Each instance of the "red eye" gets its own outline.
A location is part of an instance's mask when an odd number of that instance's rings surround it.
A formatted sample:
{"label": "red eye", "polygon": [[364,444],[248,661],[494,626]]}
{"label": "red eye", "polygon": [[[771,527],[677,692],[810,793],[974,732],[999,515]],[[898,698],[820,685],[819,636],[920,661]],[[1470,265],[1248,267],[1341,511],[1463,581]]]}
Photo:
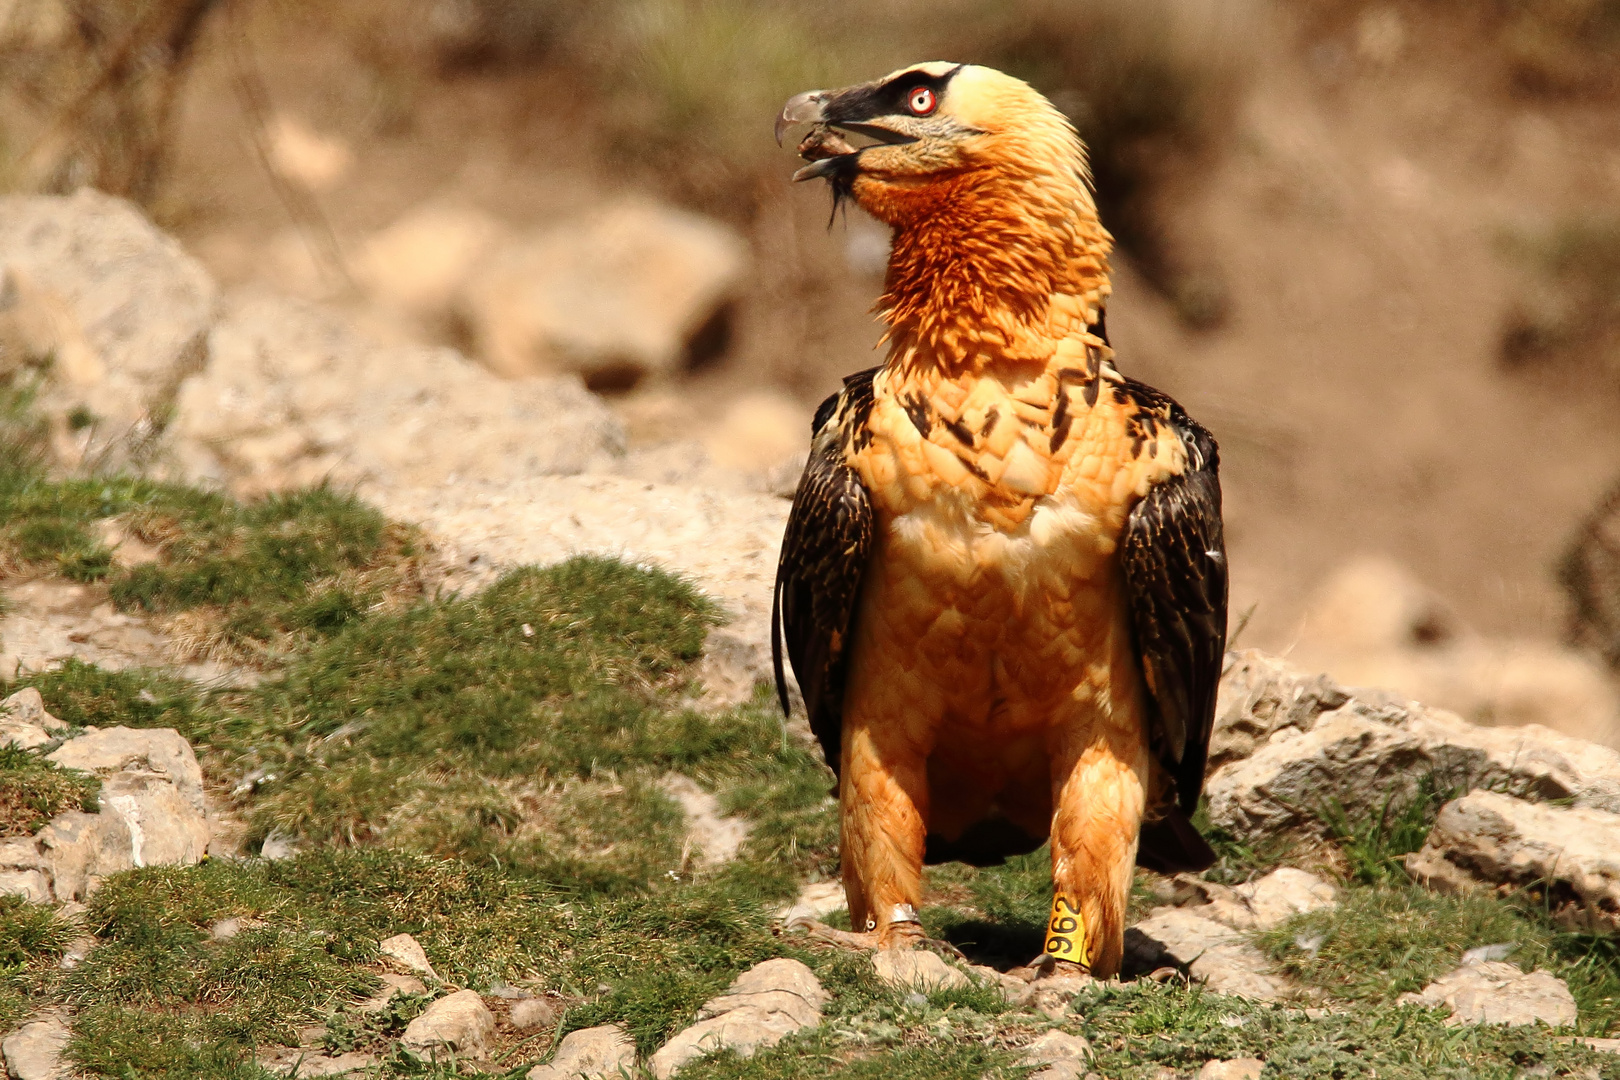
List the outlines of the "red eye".
{"label": "red eye", "polygon": [[911,111],[917,115],[926,115],[934,111],[937,103],[935,93],[928,87],[920,86],[913,89],[909,94],[907,104]]}

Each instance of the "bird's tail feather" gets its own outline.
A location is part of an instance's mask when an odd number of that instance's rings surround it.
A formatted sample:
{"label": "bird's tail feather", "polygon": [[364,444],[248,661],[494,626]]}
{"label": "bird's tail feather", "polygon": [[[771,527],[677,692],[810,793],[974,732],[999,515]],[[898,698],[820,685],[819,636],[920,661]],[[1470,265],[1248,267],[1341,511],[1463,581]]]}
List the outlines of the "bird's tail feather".
{"label": "bird's tail feather", "polygon": [[1213,865],[1217,858],[1216,853],[1179,808],[1168,808],[1160,819],[1142,823],[1137,855],[1137,865],[1162,874],[1198,873]]}

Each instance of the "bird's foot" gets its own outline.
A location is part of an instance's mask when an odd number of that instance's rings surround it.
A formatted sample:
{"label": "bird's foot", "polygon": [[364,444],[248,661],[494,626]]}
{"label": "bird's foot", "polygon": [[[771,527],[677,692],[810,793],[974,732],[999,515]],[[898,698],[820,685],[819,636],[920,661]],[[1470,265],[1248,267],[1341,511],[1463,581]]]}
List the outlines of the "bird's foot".
{"label": "bird's foot", "polygon": [[1031,981],[1068,978],[1091,978],[1091,972],[1086,966],[1069,960],[1059,959],[1048,954],[1043,953],[1028,965],[1032,975]]}
{"label": "bird's foot", "polygon": [[965,955],[951,943],[926,937],[919,923],[892,923],[887,939],[877,930],[858,932],[841,930],[810,919],[797,919],[787,929],[802,931],[815,940],[853,951],[873,951],[884,948],[897,949],[926,949],[955,959],[966,960]]}

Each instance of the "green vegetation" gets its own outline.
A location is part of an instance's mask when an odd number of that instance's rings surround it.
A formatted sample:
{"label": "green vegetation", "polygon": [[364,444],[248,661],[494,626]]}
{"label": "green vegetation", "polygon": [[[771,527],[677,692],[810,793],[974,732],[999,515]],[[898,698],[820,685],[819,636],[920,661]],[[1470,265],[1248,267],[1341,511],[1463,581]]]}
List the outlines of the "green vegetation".
{"label": "green vegetation", "polygon": [[1329,799],[1323,805],[1319,815],[1343,858],[1346,876],[1353,882],[1371,885],[1408,881],[1401,859],[1406,855],[1421,849],[1441,807],[1458,794],[1449,786],[1444,788],[1432,773],[1420,778],[1415,790],[1408,795],[1397,789],[1390,792],[1376,814],[1350,815],[1337,799]]}
{"label": "green vegetation", "polygon": [[51,909],[26,903],[19,897],[0,894],[0,1031],[7,1031],[32,1011],[32,1002],[42,997],[50,985],[51,975],[71,936],[70,927]]}
{"label": "green vegetation", "polygon": [[0,837],[32,835],[51,818],[67,810],[78,809],[95,812],[100,784],[93,778],[71,770],[62,769],[37,754],[9,744],[0,745]]}
{"label": "green vegetation", "polygon": [[[29,418],[30,390],[11,388],[0,397],[0,571],[36,574],[54,572],[75,581],[103,583],[119,609],[183,618],[174,628],[194,659],[215,658],[258,663],[272,663],[301,643],[328,636],[376,606],[397,606],[421,595],[420,543],[412,530],[393,524],[349,494],[322,487],[242,504],[223,495],[123,474],[56,477],[46,468],[45,432]],[[107,540],[121,537],[152,547],[156,559],[136,566],[121,566]]]}

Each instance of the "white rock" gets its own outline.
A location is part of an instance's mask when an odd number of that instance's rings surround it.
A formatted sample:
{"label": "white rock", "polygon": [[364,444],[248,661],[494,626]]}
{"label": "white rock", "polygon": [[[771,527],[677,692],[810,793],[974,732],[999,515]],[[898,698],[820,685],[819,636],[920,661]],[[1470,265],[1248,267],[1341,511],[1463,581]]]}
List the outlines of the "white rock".
{"label": "white rock", "polygon": [[49,413],[62,414],[83,407],[100,419],[93,438],[74,447],[82,455],[122,441],[144,422],[150,426],[163,415],[182,376],[201,368],[207,359],[206,335],[217,303],[217,288],[201,265],[126,202],[85,188],[73,196],[15,196],[0,198],[0,271],[9,270],[10,288],[0,282],[0,297],[9,293],[14,303],[0,299],[1,316],[34,323],[32,349],[57,356],[42,402]]}
{"label": "white rock", "polygon": [[104,875],[142,866],[196,864],[206,852],[210,834],[203,794],[201,772],[189,743],[172,729],[130,729],[121,726],[89,732],[63,744],[48,757],[59,765],[92,773],[102,778],[101,811],[94,815],[75,810],[58,815],[39,832],[37,840],[51,880],[52,893],[57,901],[84,899]]}
{"label": "white rock", "polygon": [[1270,929],[1293,915],[1336,905],[1337,891],[1333,885],[1317,876],[1296,868],[1282,867],[1254,881],[1227,888],[1201,882],[1194,883],[1209,897],[1207,904],[1189,909],[1195,914],[1239,930]]}
{"label": "white rock", "polygon": [[551,1063],[535,1066],[526,1075],[528,1080],[596,1080],[601,1077],[616,1078],[633,1075],[636,1060],[635,1043],[619,1025],[604,1025],[575,1031],[561,1039]]}
{"label": "white rock", "polygon": [[31,903],[46,903],[53,899],[49,880],[43,871],[36,869],[26,869],[6,868],[0,870],[0,895],[16,895]]}
{"label": "white rock", "polygon": [[0,747],[9,744],[24,749],[33,749],[53,741],[51,732],[64,729],[68,726],[45,711],[40,693],[36,688],[28,687],[15,693],[0,703]]}
{"label": "white rock", "polygon": [[[6,612],[0,619],[0,672],[52,670],[71,657],[112,671],[141,666],[162,666],[170,663],[169,642],[143,618],[114,610],[103,586],[79,584],[59,578],[44,577],[3,588]],[[227,674],[228,668],[203,664],[186,666],[181,672],[190,678],[213,681]]]}
{"label": "white rock", "polygon": [[1612,746],[1620,742],[1620,702],[1607,672],[1594,659],[1560,646],[1536,641],[1488,638],[1471,630],[1449,604],[1400,565],[1387,559],[1363,557],[1349,561],[1329,575],[1311,599],[1304,627],[1290,654],[1296,663],[1327,672],[1344,684],[1385,687],[1480,724],[1503,725],[1541,724],[1566,734]]}
{"label": "white rock", "polygon": [[24,750],[30,750],[49,743],[53,739],[43,728],[9,719],[0,719],[0,746],[14,746]]}
{"label": "white rock", "polygon": [[464,288],[463,306],[483,356],[492,369],[510,377],[559,372],[579,373],[594,385],[629,385],[648,373],[670,372],[681,364],[690,345],[721,312],[738,287],[747,265],[747,244],[725,225],[678,210],[646,202],[626,202],[552,231],[506,242]]}
{"label": "white rock", "polygon": [[1003,976],[1000,982],[1004,997],[1015,1005],[1027,1005],[1056,1022],[1067,1016],[1076,995],[1096,986],[1096,980],[1088,974],[1060,975],[1038,978],[1024,985],[1020,991],[1013,976]]}
{"label": "white rock", "polygon": [[1488,961],[1461,967],[1425,987],[1420,993],[1402,995],[1399,1001],[1432,1007],[1445,1006],[1451,1008],[1448,1024],[1493,1024],[1520,1026],[1542,1022],[1554,1027],[1572,1025],[1577,1020],[1577,1007],[1566,983],[1546,972],[1538,971],[1526,974],[1512,964]]}
{"label": "white rock", "polygon": [[303,1047],[281,1047],[259,1056],[257,1060],[259,1065],[274,1076],[288,1080],[305,1080],[309,1078],[343,1076],[373,1069],[379,1060],[375,1055],[361,1052],[353,1052],[331,1055]]}
{"label": "white rock", "polygon": [[411,934],[399,934],[379,942],[379,954],[396,961],[409,970],[435,979],[439,978],[428,959],[424,949]]}
{"label": "white rock", "polygon": [[173,786],[182,800],[201,814],[205,807],[201,770],[190,744],[173,729],[137,729],[115,726],[79,736],[65,743],[47,757],[61,767],[90,772],[105,778],[116,772],[132,770],[155,774]]}
{"label": "white rock", "polygon": [[1259,1080],[1264,1071],[1264,1062],[1256,1058],[1237,1058],[1224,1060],[1214,1059],[1206,1061],[1198,1073],[1196,1080]]}
{"label": "white rock", "polygon": [[462,990],[437,1000],[408,1025],[401,1041],[404,1048],[418,1058],[433,1061],[446,1061],[454,1057],[483,1058],[486,1054],[489,1040],[495,1031],[495,1018],[476,991]]}
{"label": "white rock", "polygon": [[1082,1037],[1061,1030],[1053,1029],[1044,1033],[1026,1047],[1019,1064],[1034,1066],[1051,1065],[1064,1062],[1083,1062],[1091,1057],[1092,1049],[1089,1041]]}
{"label": "white rock", "polygon": [[1415,792],[1420,778],[1433,773],[1440,783],[1476,787],[1502,787],[1540,799],[1568,799],[1576,805],[1620,812],[1620,752],[1533,725],[1520,728],[1488,728],[1468,724],[1450,713],[1361,693],[1341,708],[1316,716],[1309,730],[1294,738],[1266,743],[1245,759],[1230,761],[1207,780],[1211,822],[1245,839],[1301,827],[1318,828],[1315,818],[1328,791],[1353,815],[1378,812],[1390,796]]}
{"label": "white rock", "polygon": [[466,207],[430,204],[414,208],[364,242],[351,266],[356,279],[378,300],[426,319],[442,319],[448,315],[453,301],[479,261],[487,254],[501,232],[501,223],[483,211]]}
{"label": "white rock", "polygon": [[648,1065],[659,1080],[665,1080],[698,1058],[724,1049],[749,1058],[760,1048],[773,1046],[788,1034],[821,1024],[821,1008],[830,999],[808,967],[798,960],[779,958],[765,961],[737,977],[725,994],[710,1000],[698,1012],[698,1022],[673,1036],[652,1058]]}
{"label": "white rock", "polygon": [[46,710],[42,696],[36,687],[28,687],[17,691],[0,702],[0,711],[7,719],[36,726],[53,733],[67,730],[69,725],[51,714]]}
{"label": "white rock", "polygon": [[879,980],[890,987],[928,992],[964,988],[972,985],[968,976],[936,954],[924,949],[880,949],[873,954],[873,964]]}
{"label": "white rock", "polygon": [[847,907],[847,899],[842,883],[838,881],[824,881],[806,884],[793,903],[776,912],[776,918],[789,925],[799,920],[823,920],[829,915]]}
{"label": "white rock", "polygon": [[1541,885],[1568,906],[1557,914],[1601,929],[1620,930],[1620,814],[1586,808],[1539,805],[1495,792],[1476,791],[1444,805],[1422,849],[1406,858],[1407,869],[1418,880],[1436,889],[1462,891],[1502,886],[1511,889]]}
{"label": "white rock", "polygon": [[260,846],[260,857],[267,861],[284,861],[296,857],[300,850],[295,837],[273,830],[263,841]]}
{"label": "white rock", "polygon": [[9,1075],[17,1080],[64,1080],[69,1074],[68,1068],[60,1059],[70,1036],[69,1028],[60,1019],[49,1017],[26,1023],[6,1037],[0,1045]]}
{"label": "white rock", "polygon": [[1197,909],[1159,908],[1146,919],[1126,930],[1125,954],[1138,967],[1148,971],[1169,963],[1185,968],[1193,978],[1203,982],[1213,991],[1260,1001],[1275,1001],[1287,996],[1291,989],[1289,983],[1272,969],[1265,957],[1228,927],[1196,914]]}
{"label": "white rock", "polygon": [[356,332],[333,314],[307,304],[272,298],[247,298],[234,303],[210,335],[210,366],[180,387],[172,429],[177,465],[188,478],[223,482],[244,493],[277,489],[329,479],[346,484],[365,482],[377,490],[481,482],[502,486],[522,477],[575,472],[623,454],[623,431],[608,409],[573,378],[506,383],[448,349],[379,344]]}
{"label": "white rock", "polygon": [[1217,707],[1210,743],[1209,767],[1211,772],[1232,761],[1248,757],[1281,730],[1309,731],[1321,714],[1338,709],[1351,701],[1350,693],[1325,676],[1308,673],[1279,658],[1253,649],[1228,653],[1218,690]]}

